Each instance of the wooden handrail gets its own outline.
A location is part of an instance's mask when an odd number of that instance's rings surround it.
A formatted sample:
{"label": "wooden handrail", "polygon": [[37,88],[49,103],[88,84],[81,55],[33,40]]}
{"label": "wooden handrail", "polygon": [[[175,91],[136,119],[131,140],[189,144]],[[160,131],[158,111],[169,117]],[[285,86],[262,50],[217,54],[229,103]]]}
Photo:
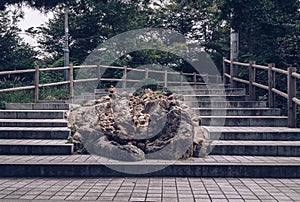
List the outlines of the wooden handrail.
{"label": "wooden handrail", "polygon": [[285,98],[288,99],[288,94],[278,90],[274,88],[272,88],[272,91],[278,95],[280,95],[280,96]]}
{"label": "wooden handrail", "polygon": [[7,75],[14,74],[27,73],[31,73],[36,71],[33,69],[28,69],[26,70],[21,70],[7,71],[0,72],[0,75]]}
{"label": "wooden handrail", "polygon": [[249,64],[245,63],[238,62],[234,61],[233,63],[232,61],[232,64],[246,67],[249,67]]}
{"label": "wooden handrail", "polygon": [[231,77],[228,73],[224,73],[224,76],[228,77],[226,78],[231,78]]}
{"label": "wooden handrail", "polygon": [[267,90],[268,90],[269,87],[265,85],[255,82],[253,82],[253,85],[262,89]]}
{"label": "wooden handrail", "polygon": [[273,67],[272,70],[273,71],[277,73],[283,74],[286,75],[288,74],[288,71],[281,69]]}
{"label": "wooden handrail", "polygon": [[1,89],[0,92],[1,93],[9,92],[23,90],[28,90],[33,89],[36,87],[34,86],[27,86],[23,87],[11,88],[5,89]]}
{"label": "wooden handrail", "polygon": [[241,83],[249,84],[250,82],[246,80],[242,79],[240,79],[235,77],[231,79],[235,80],[233,81],[237,81]]}
{"label": "wooden handrail", "polygon": [[255,68],[264,70],[268,70],[268,67],[266,66],[254,64],[252,66]]}
{"label": "wooden handrail", "polygon": [[297,98],[295,97],[292,99],[294,103],[295,102],[297,105],[300,105],[300,100]]}
{"label": "wooden handrail", "polygon": [[[275,95],[278,95],[282,97],[287,99],[288,111],[288,127],[296,127],[296,112],[297,108],[296,105],[300,105],[300,100],[296,96],[296,79],[300,79],[300,74],[296,72],[296,68],[289,67],[287,71],[279,68],[276,68],[274,64],[269,64],[268,66],[260,65],[255,64],[255,62],[245,63],[235,61],[231,61],[223,57],[223,77],[228,78],[231,84],[237,82],[247,84],[249,85],[250,98],[255,101],[255,87],[262,88],[260,89],[268,90],[268,99],[269,107],[275,107]],[[287,93],[281,91],[275,88],[275,77],[276,79],[275,73],[278,73],[287,77],[287,84],[286,82],[287,89]],[[256,69],[264,70],[268,70],[268,86],[257,82],[255,78],[256,76]],[[237,76],[238,74],[234,71],[239,67],[249,67],[249,80],[242,79]],[[226,65],[230,65],[230,74],[227,70]],[[226,81],[226,79],[223,80]]]}
{"label": "wooden handrail", "polygon": [[300,79],[300,74],[295,72],[291,74],[293,75],[292,76],[298,79]]}
{"label": "wooden handrail", "polygon": [[40,68],[39,70],[40,72],[47,71],[53,71],[64,70],[68,70],[71,68],[69,67],[57,67],[53,68]]}
{"label": "wooden handrail", "polygon": [[50,83],[44,84],[39,84],[39,87],[44,87],[55,86],[68,84],[71,82],[69,81],[65,81],[61,82]]}

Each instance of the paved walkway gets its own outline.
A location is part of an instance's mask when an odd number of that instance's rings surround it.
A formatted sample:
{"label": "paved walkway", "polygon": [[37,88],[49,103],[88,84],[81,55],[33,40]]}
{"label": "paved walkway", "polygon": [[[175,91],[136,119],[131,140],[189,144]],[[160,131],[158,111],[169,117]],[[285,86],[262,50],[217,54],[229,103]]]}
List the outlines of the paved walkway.
{"label": "paved walkway", "polygon": [[18,179],[8,178],[0,178],[0,201],[38,201],[49,200],[58,201],[67,200],[72,201],[81,200],[92,201],[96,200],[103,201],[182,201],[199,201],[203,202],[208,201],[289,201],[300,201],[300,179],[260,179],[238,178],[108,178],[70,179],[66,178],[62,179],[46,178],[22,178]]}

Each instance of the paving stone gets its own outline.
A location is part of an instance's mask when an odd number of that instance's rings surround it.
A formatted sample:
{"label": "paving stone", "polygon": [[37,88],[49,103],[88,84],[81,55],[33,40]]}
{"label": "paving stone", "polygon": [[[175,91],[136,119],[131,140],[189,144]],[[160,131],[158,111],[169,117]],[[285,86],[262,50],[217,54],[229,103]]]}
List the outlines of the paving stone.
{"label": "paving stone", "polygon": [[219,198],[215,198],[217,199],[211,199],[211,202],[228,202],[229,200],[221,198],[222,199]]}
{"label": "paving stone", "polygon": [[65,196],[60,196],[54,195],[56,196],[53,196],[49,199],[52,200],[63,200],[67,197]]}
{"label": "paving stone", "polygon": [[148,193],[147,195],[147,199],[148,197],[151,198],[160,198],[161,197],[161,193]]}
{"label": "paving stone", "polygon": [[244,202],[244,199],[239,198],[241,199],[232,198],[228,198],[227,197],[228,201],[233,202]]}
{"label": "paving stone", "polygon": [[195,201],[198,202],[211,202],[211,200],[209,199],[201,199],[203,198],[197,199],[196,197]]}
{"label": "paving stone", "polygon": [[18,199],[24,195],[18,195],[12,194],[10,195],[9,195],[2,198],[9,199]]}
{"label": "paving stone", "polygon": [[23,199],[30,200],[35,198],[36,197],[38,196],[36,195],[24,195],[22,196],[18,199]]}
{"label": "paving stone", "polygon": [[177,197],[167,198],[163,197],[162,200],[162,201],[167,202],[171,202],[178,201],[178,198]]}
{"label": "paving stone", "polygon": [[116,197],[112,200],[115,201],[128,201],[129,199],[129,197]]}
{"label": "paving stone", "polygon": [[184,198],[179,197],[178,200],[180,202],[194,202],[194,198],[190,198],[182,197]]}
{"label": "paving stone", "polygon": [[131,196],[130,201],[144,201],[145,199],[145,197],[132,197]]}
{"label": "paving stone", "polygon": [[147,196],[146,201],[149,202],[160,202],[163,200],[161,198],[157,198],[153,197],[154,198],[150,197],[148,198]]}

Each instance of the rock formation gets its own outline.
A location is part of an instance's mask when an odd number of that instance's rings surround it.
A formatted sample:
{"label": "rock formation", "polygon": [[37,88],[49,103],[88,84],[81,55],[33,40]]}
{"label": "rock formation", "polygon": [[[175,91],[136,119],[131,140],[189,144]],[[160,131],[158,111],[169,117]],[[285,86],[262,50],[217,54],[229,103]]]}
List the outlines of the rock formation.
{"label": "rock formation", "polygon": [[206,139],[202,130],[199,124],[199,119],[194,113],[175,93],[164,91],[153,91],[150,89],[140,89],[131,95],[126,92],[119,94],[115,93],[111,93],[94,102],[78,108],[72,111],[69,116],[69,121],[76,132],[72,139],[80,140],[89,153],[113,159],[127,161],[137,161],[145,159],[167,159],[171,160],[184,159],[194,156],[205,156],[206,152]]}

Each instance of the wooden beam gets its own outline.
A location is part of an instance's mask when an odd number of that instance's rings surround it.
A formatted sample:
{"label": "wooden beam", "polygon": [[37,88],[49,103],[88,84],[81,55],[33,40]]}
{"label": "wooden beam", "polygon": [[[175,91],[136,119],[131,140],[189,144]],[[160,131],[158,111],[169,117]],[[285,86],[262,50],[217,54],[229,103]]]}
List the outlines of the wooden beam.
{"label": "wooden beam", "polygon": [[297,68],[292,67],[288,68],[288,127],[293,128],[297,127],[296,126],[296,105],[293,101],[293,97],[294,99],[296,96],[296,77],[295,79],[292,75],[295,71],[296,73],[296,69]]}

